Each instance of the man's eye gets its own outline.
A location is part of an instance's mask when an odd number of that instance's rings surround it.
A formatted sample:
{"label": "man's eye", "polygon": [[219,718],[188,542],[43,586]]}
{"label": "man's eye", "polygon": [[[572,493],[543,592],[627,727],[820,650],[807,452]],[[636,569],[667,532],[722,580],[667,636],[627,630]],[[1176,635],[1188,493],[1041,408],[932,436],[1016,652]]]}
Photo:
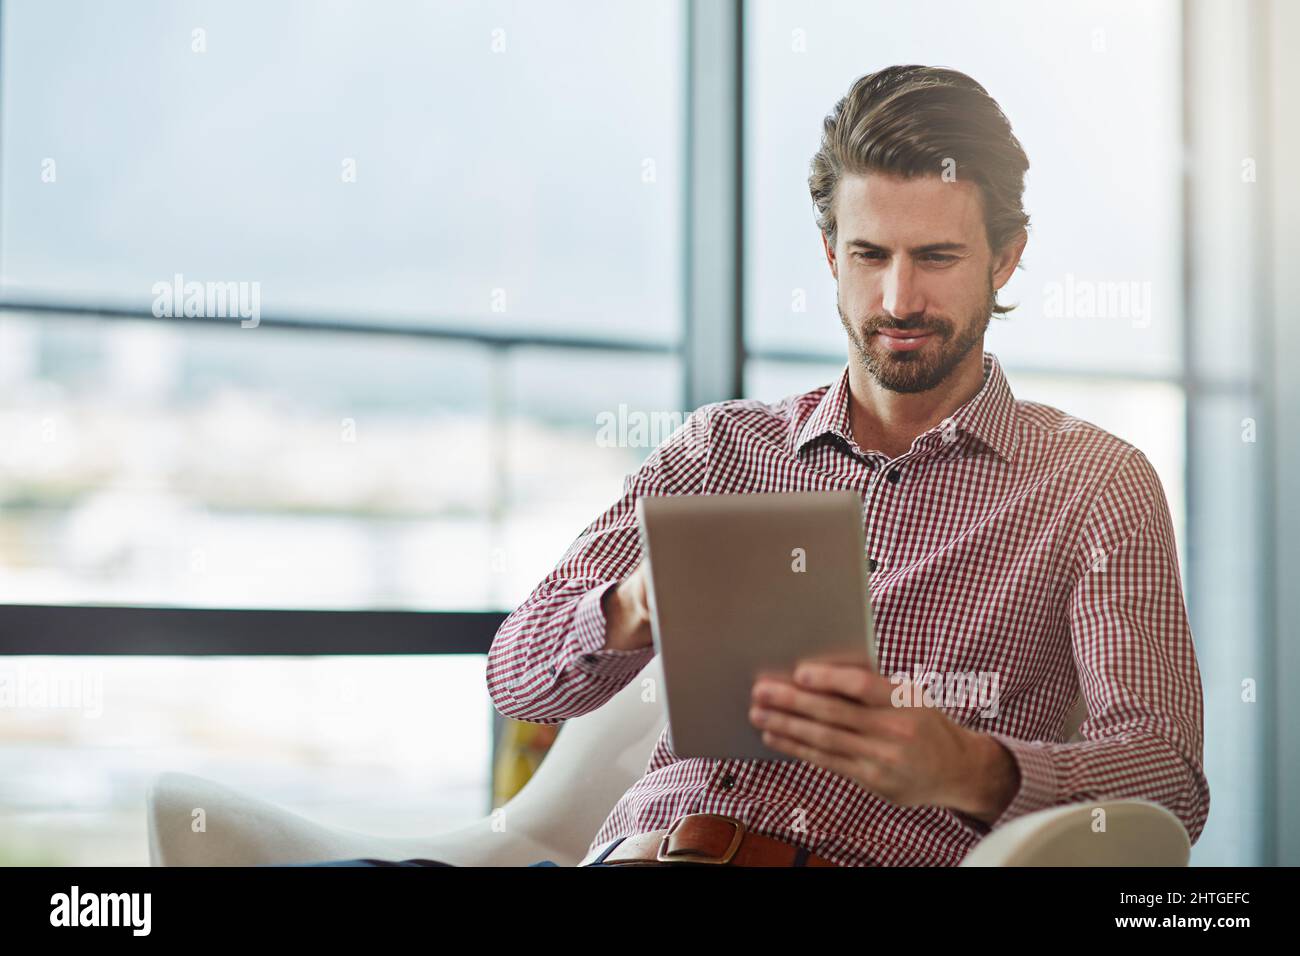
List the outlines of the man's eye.
{"label": "man's eye", "polygon": [[932,253],[924,255],[925,260],[931,262],[944,264],[956,261],[957,257],[952,255]]}
{"label": "man's eye", "polygon": [[873,251],[857,251],[853,253],[856,258],[864,260],[878,260],[883,258],[883,254]]}

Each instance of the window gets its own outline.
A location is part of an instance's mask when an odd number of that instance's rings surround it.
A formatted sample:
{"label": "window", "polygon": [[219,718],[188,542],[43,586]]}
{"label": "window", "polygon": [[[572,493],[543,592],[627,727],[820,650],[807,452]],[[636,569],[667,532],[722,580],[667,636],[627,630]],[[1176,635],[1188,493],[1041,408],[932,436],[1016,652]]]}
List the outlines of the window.
{"label": "window", "polygon": [[[501,610],[520,602],[590,519],[609,504],[650,449],[596,441],[601,412],[680,409],[682,392],[681,196],[685,27],[681,4],[598,0],[360,5],[147,2],[118,6],[9,0],[3,4],[0,163],[0,585],[11,603],[115,603],[247,608]],[[152,771],[185,770],[257,791],[324,820],[372,832],[432,832],[488,811],[491,723],[480,655],[317,659],[6,658],[4,676],[50,682],[88,669],[106,685],[101,718],[54,708],[0,711],[0,812],[37,840],[0,839],[0,861],[143,862],[143,786]],[[108,845],[85,834],[121,830],[133,837]],[[195,283],[204,315],[184,315]],[[346,735],[327,715],[349,712]]]}

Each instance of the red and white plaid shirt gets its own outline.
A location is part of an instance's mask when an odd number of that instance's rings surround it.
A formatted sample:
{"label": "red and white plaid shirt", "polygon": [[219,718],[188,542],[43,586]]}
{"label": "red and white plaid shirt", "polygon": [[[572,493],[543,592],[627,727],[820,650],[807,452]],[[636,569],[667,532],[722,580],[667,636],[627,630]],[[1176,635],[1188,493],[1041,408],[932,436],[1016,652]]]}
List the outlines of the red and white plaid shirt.
{"label": "red and white plaid shirt", "polygon": [[[995,674],[997,707],[944,707],[955,722],[991,734],[1010,750],[1020,769],[1020,789],[994,827],[1030,812],[1070,802],[1125,798],[1150,798],[1174,812],[1195,842],[1208,816],[1209,792],[1202,765],[1203,706],[1200,676],[1183,599],[1171,519],[1160,479],[1141,450],[1049,405],[1015,400],[995,355],[984,352],[985,382],[980,392],[896,458],[857,446],[851,436],[847,366],[834,384],[778,401],[732,400],[702,406],[626,480],[623,497],[584,530],[551,573],[501,626],[488,653],[487,684],[498,711],[511,718],[554,723],[598,708],[636,676],[655,652],[606,650],[601,595],[634,569],[641,555],[633,503],[642,495],[855,489],[863,494],[872,601],[882,674]],[[838,774],[805,762],[678,758],[664,728],[642,778],[618,802],[590,844],[593,849],[619,836],[660,829],[687,812],[715,812],[739,818],[756,831],[803,847],[843,865],[956,865],[991,827],[945,807],[897,807]],[[1064,743],[1064,724],[1081,690],[1089,711],[1078,742]]]}

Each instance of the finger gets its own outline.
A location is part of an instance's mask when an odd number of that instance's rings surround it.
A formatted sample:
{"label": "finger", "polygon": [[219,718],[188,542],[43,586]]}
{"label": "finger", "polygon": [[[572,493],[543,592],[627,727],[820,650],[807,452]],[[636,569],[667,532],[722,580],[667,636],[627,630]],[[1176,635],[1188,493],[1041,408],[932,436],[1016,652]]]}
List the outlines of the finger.
{"label": "finger", "polygon": [[882,755],[885,742],[850,729],[846,729],[781,711],[767,710],[758,715],[751,711],[751,720],[762,729],[796,741],[803,745],[831,754],[845,757],[856,758]]}
{"label": "finger", "polygon": [[879,774],[879,767],[868,758],[862,757],[851,758],[821,750],[795,739],[783,736],[771,731],[765,731],[762,736],[765,745],[777,751],[821,767],[864,786],[872,787]]}
{"label": "finger", "polygon": [[752,693],[752,700],[755,706],[766,709],[783,711],[800,715],[828,724],[833,724],[850,730],[859,731],[866,729],[871,715],[867,708],[860,704],[837,695],[807,691],[789,683],[760,681],[755,684]]}
{"label": "finger", "polygon": [[891,706],[891,695],[894,685],[889,679],[865,666],[846,664],[836,664],[814,661],[801,661],[796,666],[794,677],[795,684],[806,689],[840,694],[870,706]]}

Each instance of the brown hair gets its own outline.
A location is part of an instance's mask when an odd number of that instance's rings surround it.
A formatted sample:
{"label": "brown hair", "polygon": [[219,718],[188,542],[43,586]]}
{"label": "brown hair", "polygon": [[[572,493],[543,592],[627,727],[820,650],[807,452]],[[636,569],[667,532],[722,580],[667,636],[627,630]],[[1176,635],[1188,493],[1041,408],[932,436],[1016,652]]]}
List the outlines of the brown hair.
{"label": "brown hair", "polygon": [[[1027,227],[1030,221],[1022,206],[1024,178],[1030,162],[999,105],[976,80],[954,69],[900,64],[860,77],[824,120],[821,145],[810,164],[809,187],[819,227],[833,246],[837,236],[833,203],[836,186],[844,174],[882,172],[907,177],[942,174],[952,169],[958,178],[974,182],[981,190],[988,243],[995,253]],[[1013,307],[993,305],[994,313],[1005,313]]]}

